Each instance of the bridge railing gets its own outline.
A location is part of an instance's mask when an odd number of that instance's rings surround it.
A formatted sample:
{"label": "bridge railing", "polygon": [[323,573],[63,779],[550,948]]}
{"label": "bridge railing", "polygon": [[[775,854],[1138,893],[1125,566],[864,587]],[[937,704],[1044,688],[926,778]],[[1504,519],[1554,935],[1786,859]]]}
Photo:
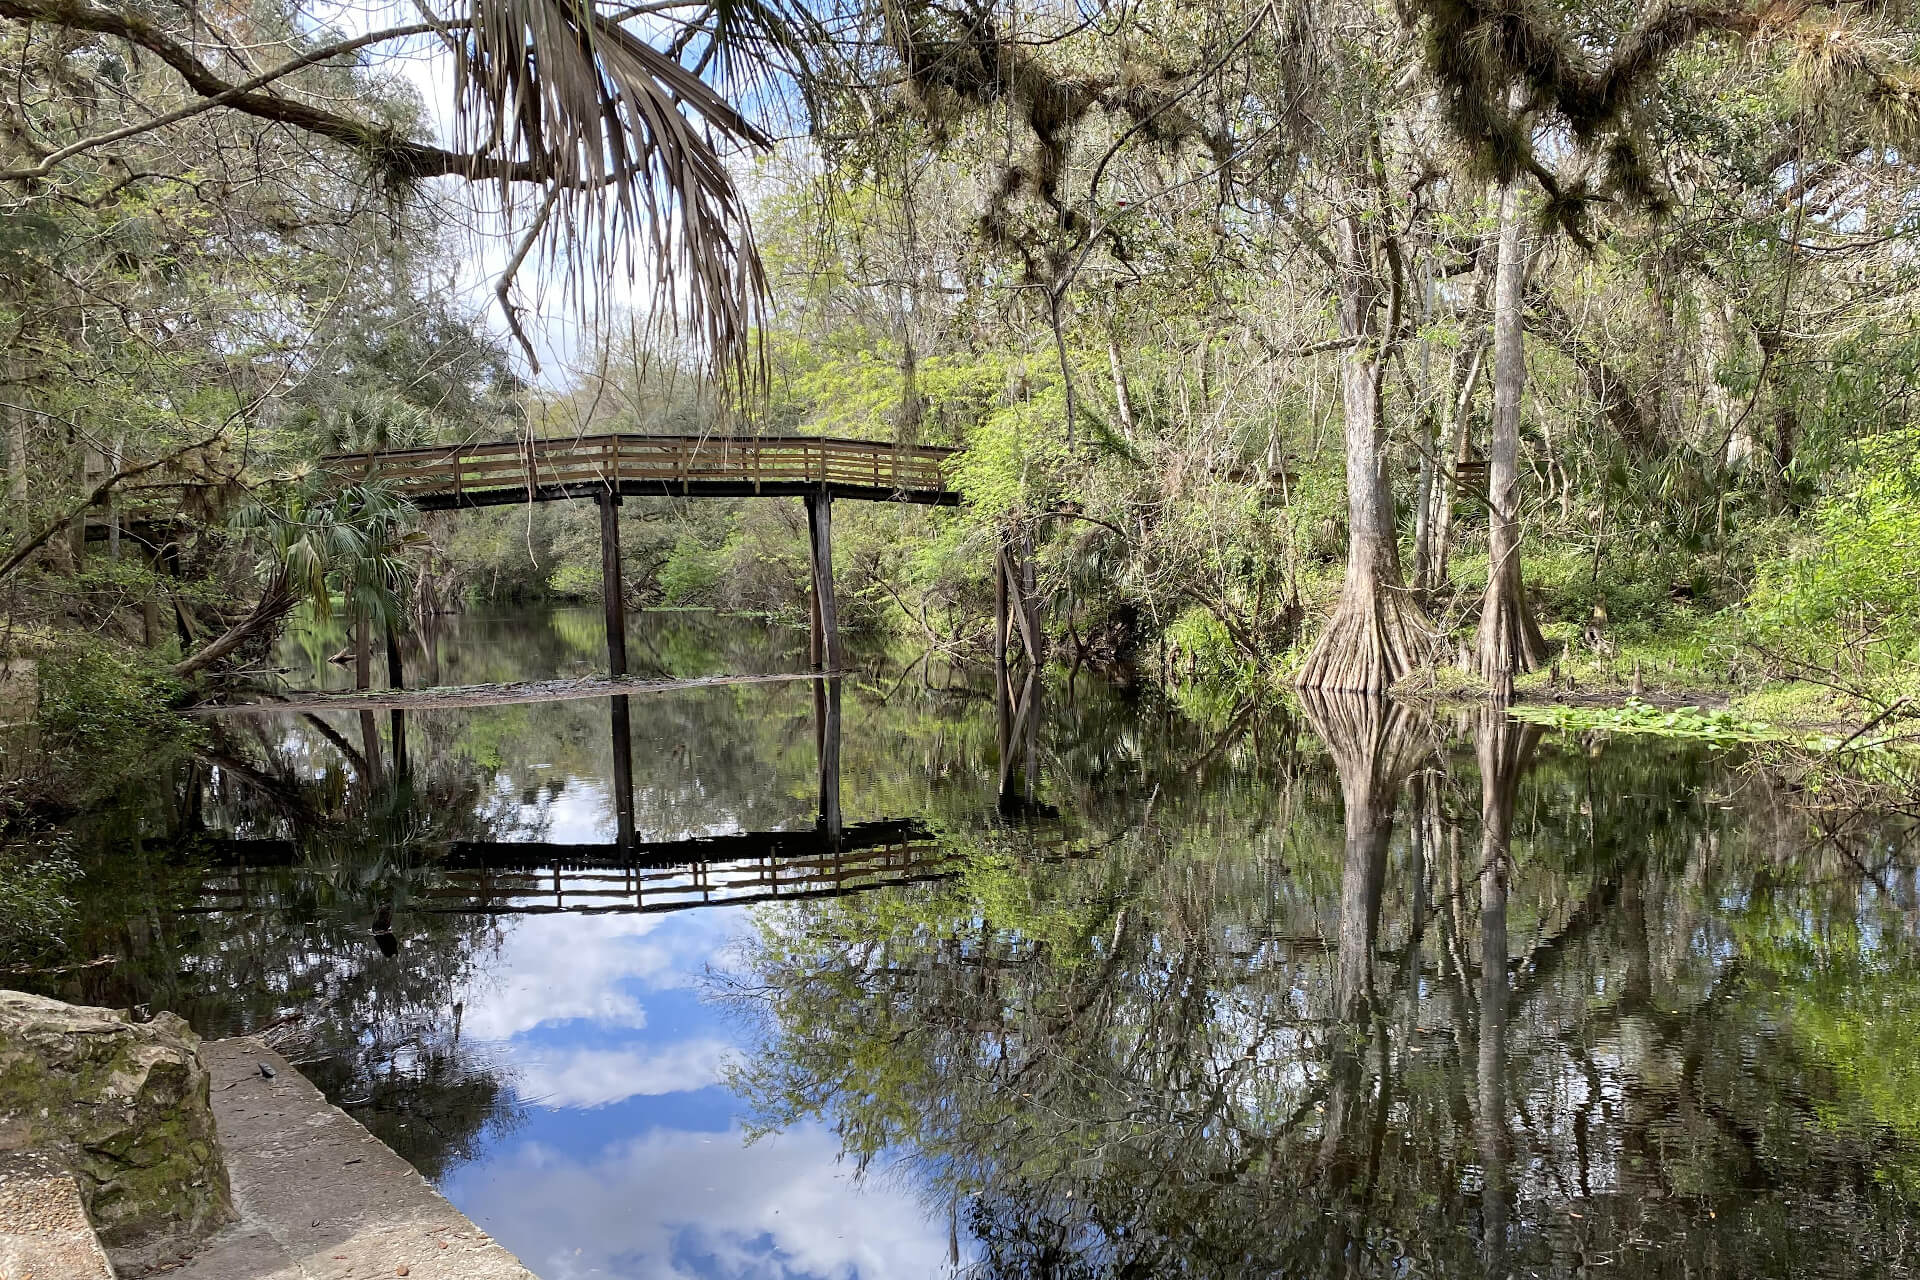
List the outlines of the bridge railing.
{"label": "bridge railing", "polygon": [[383,479],[408,496],[447,498],[524,489],[530,491],[622,484],[676,486],[718,482],[789,489],[796,485],[842,486],[911,492],[945,492],[950,488],[943,465],[955,450],[833,438],[776,437],[597,435],[541,438],[489,444],[464,444],[327,456],[321,462],[333,473],[352,479]]}

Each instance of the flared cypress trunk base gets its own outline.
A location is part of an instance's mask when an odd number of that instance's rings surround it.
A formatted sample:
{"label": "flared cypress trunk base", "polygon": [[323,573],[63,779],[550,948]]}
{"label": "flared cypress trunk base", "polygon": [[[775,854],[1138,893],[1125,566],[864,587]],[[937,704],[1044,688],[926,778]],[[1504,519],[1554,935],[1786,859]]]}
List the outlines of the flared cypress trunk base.
{"label": "flared cypress trunk base", "polygon": [[1515,676],[1538,668],[1548,657],[1548,648],[1526,598],[1525,587],[1517,574],[1501,574],[1492,579],[1483,600],[1471,668],[1486,680],[1495,696],[1510,695]]}
{"label": "flared cypress trunk base", "polygon": [[1410,592],[1399,586],[1385,586],[1374,576],[1349,576],[1336,609],[1309,654],[1294,683],[1300,688],[1374,694],[1384,692],[1397,680],[1431,662],[1438,641],[1426,615]]}

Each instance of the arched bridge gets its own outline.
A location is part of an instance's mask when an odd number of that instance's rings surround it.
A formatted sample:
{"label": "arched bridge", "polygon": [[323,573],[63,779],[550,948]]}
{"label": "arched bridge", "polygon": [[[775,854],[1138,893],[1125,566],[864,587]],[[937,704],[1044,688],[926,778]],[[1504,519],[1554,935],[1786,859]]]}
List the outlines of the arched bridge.
{"label": "arched bridge", "polygon": [[944,471],[956,449],[820,437],[653,436],[612,434],[428,447],[329,456],[321,461],[328,471],[349,479],[380,479],[427,511],[604,496],[687,497],[818,496],[951,506],[961,501]]}
{"label": "arched bridge", "polygon": [[[953,507],[962,501],[947,471],[958,449],[826,437],[604,434],[445,445],[333,455],[321,459],[324,470],[344,480],[380,480],[424,510],[443,511],[543,501],[592,499],[601,507],[603,581],[622,581],[617,508],[624,497],[802,497],[807,505],[811,546],[813,669],[840,669],[841,662],[831,556],[831,505],[835,497]],[[1039,655],[1038,603],[1034,592],[1030,545],[1003,545],[996,554],[997,600],[996,654],[1002,659],[1017,626],[1030,658]],[[625,624],[618,591],[605,592],[610,675],[626,675]],[[1009,596],[1018,603],[1017,619],[1008,609]]]}

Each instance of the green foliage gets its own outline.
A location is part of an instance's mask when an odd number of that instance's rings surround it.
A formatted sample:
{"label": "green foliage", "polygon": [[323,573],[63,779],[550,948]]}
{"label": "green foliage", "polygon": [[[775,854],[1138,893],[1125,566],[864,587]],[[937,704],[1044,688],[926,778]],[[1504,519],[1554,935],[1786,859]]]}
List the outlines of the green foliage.
{"label": "green foliage", "polygon": [[1847,485],[1815,511],[1811,531],[1793,551],[1762,566],[1751,597],[1749,619],[1754,636],[1767,648],[1796,661],[1824,668],[1836,663],[1850,670],[1879,670],[1920,660],[1920,461],[1920,428],[1878,435],[1862,442]]}
{"label": "green foliage", "polygon": [[706,547],[692,534],[686,534],[676,542],[658,577],[663,598],[673,604],[705,602],[721,579],[720,554]]}
{"label": "green foliage", "polygon": [[36,840],[0,844],[0,963],[16,964],[35,960],[57,949],[76,912],[71,891],[81,872],[60,838],[48,837]]}
{"label": "green foliage", "polygon": [[976,520],[987,521],[1033,512],[1051,505],[1055,485],[1066,469],[1065,437],[1058,426],[1064,412],[1064,399],[1056,386],[1034,394],[1031,398],[997,410],[979,423],[969,438],[967,450],[954,468],[954,479]]}
{"label": "green foliage", "polygon": [[38,663],[39,705],[31,742],[8,743],[8,750],[27,747],[0,787],[0,829],[12,822],[31,827],[37,820],[88,809],[108,801],[132,780],[183,752],[202,737],[202,727],[172,709],[186,691],[163,658],[149,650],[131,649],[101,638],[68,636]]}
{"label": "green foliage", "polygon": [[558,565],[547,581],[551,594],[564,599],[597,599],[602,593],[602,575],[593,568],[579,563],[568,562]]}
{"label": "green foliage", "polygon": [[1250,663],[1246,654],[1238,648],[1224,624],[1211,612],[1199,606],[1190,606],[1179,614],[1165,631],[1167,644],[1180,658],[1175,665],[1191,677],[1206,683],[1229,683],[1250,674]]}
{"label": "green foliage", "polygon": [[142,651],[125,649],[102,642],[71,638],[40,661],[40,725],[44,743],[56,753],[104,767],[103,763],[155,736],[180,734],[190,727],[171,707],[184,695],[184,687],[172,677],[167,664]]}
{"label": "green foliage", "polygon": [[415,569],[403,554],[418,514],[409,503],[378,482],[348,484],[336,488],[326,473],[314,472],[268,498],[246,505],[235,515],[234,528],[259,553],[258,574],[264,582],[282,584],[324,621],[330,616],[337,595],[351,617],[386,627],[400,618]]}

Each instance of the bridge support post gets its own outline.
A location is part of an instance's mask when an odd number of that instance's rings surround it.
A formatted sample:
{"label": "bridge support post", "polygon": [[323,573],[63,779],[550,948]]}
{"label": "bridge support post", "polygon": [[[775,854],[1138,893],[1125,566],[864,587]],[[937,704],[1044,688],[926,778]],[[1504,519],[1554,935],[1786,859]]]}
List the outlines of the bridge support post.
{"label": "bridge support post", "polygon": [[995,619],[993,652],[996,676],[1001,684],[1005,685],[1008,660],[1009,622],[1009,582],[1007,549],[1002,542],[995,549]]}
{"label": "bridge support post", "polygon": [[627,666],[623,583],[618,517],[621,500],[617,493],[609,490],[598,495],[600,513],[603,584],[602,589],[607,639],[609,674],[615,677],[626,676]]}
{"label": "bridge support post", "polygon": [[806,497],[810,543],[815,622],[811,658],[813,669],[841,670],[842,652],[838,629],[837,606],[834,587],[831,548],[831,496],[824,488]]}

